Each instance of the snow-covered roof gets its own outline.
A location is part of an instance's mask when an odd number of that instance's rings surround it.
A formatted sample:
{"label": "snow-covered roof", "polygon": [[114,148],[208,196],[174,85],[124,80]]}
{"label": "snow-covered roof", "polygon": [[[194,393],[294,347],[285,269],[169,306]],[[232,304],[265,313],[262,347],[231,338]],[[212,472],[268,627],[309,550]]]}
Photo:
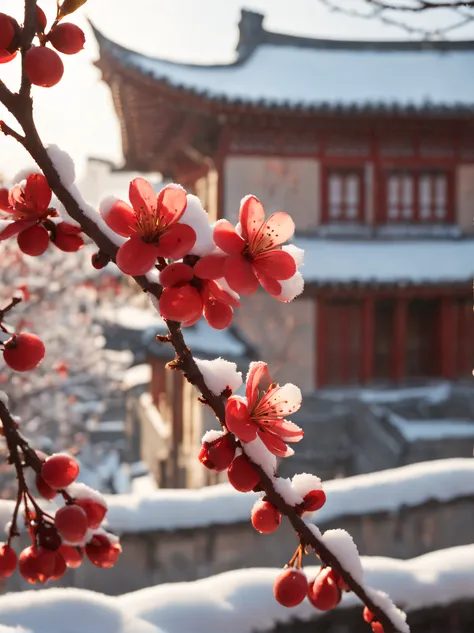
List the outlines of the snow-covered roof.
{"label": "snow-covered roof", "polygon": [[430,420],[426,419],[420,420],[406,419],[394,413],[390,413],[387,418],[389,422],[399,431],[403,438],[409,442],[422,441],[436,441],[450,439],[467,439],[474,440],[474,420]]}
{"label": "snow-covered roof", "polygon": [[420,284],[470,282],[474,274],[474,240],[408,240],[404,241],[374,240],[355,240],[308,238],[295,239],[295,245],[305,250],[305,258],[302,273],[307,283],[351,283]]}
{"label": "snow-covered roof", "polygon": [[246,56],[240,55],[233,64],[208,66],[177,63],[140,54],[115,44],[96,31],[102,52],[112,57],[121,65],[161,82],[199,95],[206,99],[241,102],[262,107],[325,109],[342,108],[384,110],[407,110],[474,109],[474,82],[471,77],[474,64],[474,42],[356,42],[323,40],[293,37],[262,30],[263,36]]}
{"label": "snow-covered roof", "polygon": [[[224,330],[217,330],[212,328],[203,318],[194,325],[184,330],[184,336],[187,344],[195,355],[213,358],[217,356],[231,357],[238,359],[244,359],[248,356],[250,349],[240,336],[234,334],[236,328],[228,328]],[[169,355],[169,347],[156,341],[156,334],[167,334],[167,329],[162,321],[160,326],[150,327],[143,335],[143,342],[150,350],[150,351],[158,356]]]}
{"label": "snow-covered roof", "polygon": [[[232,571],[196,581],[163,584],[119,596],[108,596],[90,591],[71,588],[55,588],[8,594],[0,597],[0,633],[65,633],[64,622],[68,633],[188,633],[221,633],[228,630],[237,633],[272,630],[279,624],[285,624],[293,620],[308,621],[321,616],[306,600],[294,609],[288,609],[278,604],[273,596],[273,584],[281,569],[255,568]],[[379,557],[361,557],[366,583],[388,593],[394,601],[409,612],[474,599],[474,544],[434,552],[409,560],[401,560]],[[359,604],[355,594],[345,594],[338,609],[354,607]],[[314,578],[319,567],[304,567],[308,577]]]}

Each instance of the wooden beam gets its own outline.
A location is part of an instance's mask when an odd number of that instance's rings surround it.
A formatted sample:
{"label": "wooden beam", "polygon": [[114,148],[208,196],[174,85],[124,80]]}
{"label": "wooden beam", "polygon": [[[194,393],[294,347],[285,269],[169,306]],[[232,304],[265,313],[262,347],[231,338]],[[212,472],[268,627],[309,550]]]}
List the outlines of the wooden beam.
{"label": "wooden beam", "polygon": [[454,376],[454,350],[456,346],[461,346],[465,343],[460,339],[460,331],[455,332],[454,323],[454,304],[452,299],[444,296],[441,300],[441,312],[440,316],[441,326],[440,328],[441,376],[447,379],[452,379]]}
{"label": "wooden beam", "polygon": [[319,388],[325,386],[327,378],[326,375],[327,351],[327,329],[326,320],[327,316],[326,311],[326,303],[323,298],[318,298],[316,302],[316,387]]}
{"label": "wooden beam", "polygon": [[361,371],[361,380],[362,384],[368,384],[373,378],[375,331],[375,302],[373,296],[368,296],[363,300],[362,307],[362,338]]}
{"label": "wooden beam", "polygon": [[396,298],[394,321],[393,346],[393,381],[399,382],[406,376],[406,362],[407,340],[408,301],[406,298],[400,297]]}

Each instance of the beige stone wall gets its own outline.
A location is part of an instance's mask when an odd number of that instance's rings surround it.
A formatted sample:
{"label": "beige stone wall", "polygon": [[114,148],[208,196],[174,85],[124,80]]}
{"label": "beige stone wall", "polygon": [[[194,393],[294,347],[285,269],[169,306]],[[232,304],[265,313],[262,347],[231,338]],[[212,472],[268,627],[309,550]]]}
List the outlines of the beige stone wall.
{"label": "beige stone wall", "polygon": [[458,223],[462,230],[466,233],[474,234],[474,163],[458,166],[456,174],[456,214]]}
{"label": "beige stone wall", "polygon": [[287,304],[281,303],[262,291],[248,297],[241,296],[242,309],[237,311],[236,318],[237,324],[252,343],[259,351],[260,358],[268,363],[272,377],[280,383],[291,382],[297,385],[304,391],[313,391],[315,384],[315,303],[313,299],[299,299]]}
{"label": "beige stone wall", "polygon": [[320,166],[318,160],[306,158],[268,157],[248,156],[230,156],[225,159],[224,170],[224,217],[235,223],[237,219],[241,198],[248,194],[254,194],[262,201],[268,214],[280,211],[288,212],[295,221],[297,230],[303,231],[315,228],[320,221]]}

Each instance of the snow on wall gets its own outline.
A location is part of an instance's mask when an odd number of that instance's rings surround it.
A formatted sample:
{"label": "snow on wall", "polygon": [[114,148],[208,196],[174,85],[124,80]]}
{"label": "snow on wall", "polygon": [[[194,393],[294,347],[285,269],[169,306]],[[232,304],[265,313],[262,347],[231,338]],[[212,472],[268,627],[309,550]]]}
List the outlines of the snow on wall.
{"label": "snow on wall", "polygon": [[295,245],[305,250],[305,261],[302,272],[306,282],[340,282],[355,281],[367,283],[373,282],[388,283],[421,283],[468,281],[474,276],[474,240],[430,240],[390,241],[362,240],[354,241],[311,238],[295,239]]}
{"label": "snow on wall", "polygon": [[472,105],[474,101],[474,84],[471,79],[474,50],[454,51],[425,50],[421,51],[377,50],[308,49],[286,46],[262,45],[242,64],[210,67],[186,65],[152,58],[117,47],[108,42],[108,48],[126,64],[159,80],[164,80],[175,86],[184,87],[214,98],[241,99],[247,102],[261,101],[267,105],[284,104],[318,105],[328,104],[394,106]]}
{"label": "snow on wall", "polygon": [[[295,609],[285,609],[274,600],[272,588],[275,578],[281,570],[256,568],[233,571],[193,582],[165,584],[116,597],[110,597],[84,590],[72,589],[48,589],[10,594],[0,597],[0,633],[121,633],[221,633],[226,630],[235,633],[250,633],[272,629],[275,625],[295,619],[306,620],[318,617],[319,613],[305,601]],[[367,583],[388,593],[397,604],[409,612],[438,605],[448,605],[456,601],[474,599],[474,544],[435,552],[407,561],[378,557],[362,557],[362,563]],[[358,600],[354,595],[346,594],[339,608],[355,606]],[[306,567],[309,578],[316,576],[319,567]]]}
{"label": "snow on wall", "polygon": [[[403,506],[416,506],[432,499],[443,501],[474,494],[474,460],[461,458],[427,462],[379,472],[325,482],[324,487],[327,497],[326,505],[315,516],[315,521],[320,524],[348,515],[357,515],[395,510]],[[248,521],[251,509],[257,497],[254,493],[241,494],[226,483],[197,490],[159,490],[144,497],[129,495],[107,495],[109,527],[115,532],[130,532],[181,529],[199,527],[215,524],[229,524]]]}
{"label": "snow on wall", "polygon": [[[456,458],[425,462],[384,471],[324,482],[323,487],[327,495],[326,505],[314,515],[314,520],[320,525],[341,517],[395,511],[402,506],[414,507],[430,500],[445,502],[464,496],[474,496],[474,459]],[[199,489],[167,489],[151,491],[147,490],[145,495],[131,494],[105,495],[109,509],[108,514],[108,527],[116,533],[134,533],[148,531],[168,531],[247,522],[253,505],[258,497],[256,493],[241,494],[228,484],[220,484]],[[0,504],[0,526],[4,526],[10,521],[15,502],[2,500]]]}

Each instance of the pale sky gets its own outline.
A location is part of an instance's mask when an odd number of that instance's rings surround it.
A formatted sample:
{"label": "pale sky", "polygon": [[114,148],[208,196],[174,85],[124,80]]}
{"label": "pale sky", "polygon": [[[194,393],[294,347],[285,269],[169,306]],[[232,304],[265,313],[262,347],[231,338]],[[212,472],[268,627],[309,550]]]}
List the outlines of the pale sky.
{"label": "pale sky", "polygon": [[[57,143],[76,159],[79,171],[83,169],[86,156],[106,158],[120,164],[122,156],[119,129],[108,88],[100,79],[100,72],[91,64],[97,58],[98,48],[86,21],[87,17],[108,37],[128,47],[154,56],[197,63],[227,62],[232,60],[237,39],[237,27],[241,7],[257,10],[265,14],[265,25],[268,29],[309,36],[348,39],[404,39],[408,35],[398,28],[385,26],[377,22],[357,19],[330,12],[316,0],[89,0],[74,20],[84,28],[87,37],[86,50],[75,56],[64,56],[65,74],[59,85],[50,89],[35,88],[34,92],[37,124],[44,141]],[[2,136],[0,140],[0,174],[10,177],[24,165],[26,158],[15,142]],[[0,66],[0,78],[12,88],[18,73],[17,61]],[[440,11],[430,16],[424,15],[418,19],[422,27],[433,28],[443,24],[448,17],[445,12]],[[2,11],[20,17],[18,13],[23,3],[18,0],[2,0]],[[474,39],[474,23],[455,32],[453,38]],[[43,0],[40,4],[51,16],[54,11],[56,0]],[[0,104],[0,118],[10,123],[11,119]],[[359,0],[343,0],[347,6],[359,7]]]}

